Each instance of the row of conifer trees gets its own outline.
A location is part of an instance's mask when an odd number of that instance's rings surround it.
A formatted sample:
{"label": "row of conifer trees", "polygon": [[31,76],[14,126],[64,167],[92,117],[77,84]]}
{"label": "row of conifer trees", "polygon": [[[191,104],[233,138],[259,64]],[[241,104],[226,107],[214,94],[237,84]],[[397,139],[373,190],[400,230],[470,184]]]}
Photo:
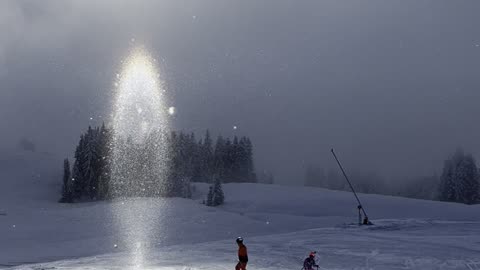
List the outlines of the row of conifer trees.
{"label": "row of conifer trees", "polygon": [[[122,151],[133,156],[135,160],[128,164],[128,175],[120,179],[112,179],[113,163],[113,134],[111,129],[103,125],[99,127],[90,128],[81,136],[75,151],[73,166],[65,158],[61,202],[71,202],[112,199],[118,197],[145,196],[152,197],[191,197],[190,181],[211,183],[216,195],[215,203],[207,203],[211,205],[218,205],[223,203],[224,199],[221,183],[234,182],[257,182],[253,160],[253,147],[251,141],[248,137],[236,137],[232,139],[219,136],[214,144],[208,130],[202,139],[197,139],[194,133],[186,134],[182,132],[172,132],[159,135],[165,137],[165,147],[153,147],[155,141],[149,140],[139,143],[129,138],[122,142]],[[151,156],[153,151],[165,151],[161,156],[166,160],[161,161],[165,173],[161,175],[152,173],[159,165]]]}

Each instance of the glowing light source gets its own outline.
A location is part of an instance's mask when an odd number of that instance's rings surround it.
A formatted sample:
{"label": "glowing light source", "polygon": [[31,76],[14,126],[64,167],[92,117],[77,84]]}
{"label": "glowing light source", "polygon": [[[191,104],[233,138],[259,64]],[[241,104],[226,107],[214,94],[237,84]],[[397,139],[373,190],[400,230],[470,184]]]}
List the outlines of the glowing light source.
{"label": "glowing light source", "polygon": [[[116,75],[116,93],[112,117],[113,132],[112,137],[112,158],[111,163],[112,171],[109,183],[109,192],[112,197],[121,199],[121,203],[112,203],[112,210],[118,234],[123,236],[123,242],[119,243],[122,247],[129,249],[133,256],[131,260],[135,269],[143,269],[147,250],[146,247],[155,242],[160,235],[154,217],[158,217],[158,209],[151,205],[160,202],[153,199],[149,201],[130,199],[122,199],[125,197],[148,196],[148,194],[161,194],[166,168],[166,156],[167,142],[163,133],[169,130],[167,108],[164,104],[166,92],[159,77],[152,57],[143,49],[135,49],[124,63],[122,72]],[[146,157],[145,153],[149,153],[147,161],[155,165],[147,172],[142,171],[142,165]],[[146,144],[146,140],[154,140],[155,143]],[[149,186],[148,190],[143,186],[146,182]],[[138,147],[142,147],[142,151],[138,151]]]}
{"label": "glowing light source", "polygon": [[[115,134],[130,137],[137,142],[141,142],[153,129],[166,129],[167,125],[167,120],[163,108],[165,107],[163,103],[164,99],[165,89],[163,89],[162,84],[158,77],[158,72],[151,57],[142,49],[135,49],[126,62],[122,72],[116,76],[118,80],[117,85],[117,94],[114,111],[113,121]],[[144,129],[138,130],[139,125],[151,127],[149,129]]]}

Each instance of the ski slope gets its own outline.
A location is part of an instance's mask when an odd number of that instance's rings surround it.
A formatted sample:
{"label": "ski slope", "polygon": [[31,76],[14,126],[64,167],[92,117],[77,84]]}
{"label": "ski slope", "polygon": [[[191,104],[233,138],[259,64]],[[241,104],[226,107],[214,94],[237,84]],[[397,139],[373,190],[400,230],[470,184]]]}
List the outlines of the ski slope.
{"label": "ski slope", "polygon": [[[14,175],[14,165],[1,167],[0,218],[0,267],[19,269],[137,269],[131,253],[125,249],[126,236],[137,231],[135,227],[118,231],[113,209],[124,208],[147,212],[148,223],[153,224],[155,232],[148,243],[140,243],[145,249],[144,260],[141,269],[234,269],[236,261],[236,245],[234,241],[237,236],[243,236],[248,247],[250,260],[248,269],[300,269],[304,258],[310,250],[318,250],[318,261],[323,269],[480,269],[480,205],[471,206],[376,195],[360,195],[375,226],[358,226],[353,224],[357,217],[356,203],[351,193],[313,188],[255,184],[225,184],[226,205],[215,208],[207,207],[200,203],[205,198],[208,187],[203,184],[196,184],[194,190],[194,200],[176,198],[160,199],[143,198],[124,201],[71,204],[58,204],[52,196],[57,191],[54,182],[55,173],[42,172],[40,176],[38,167],[29,166],[29,158],[23,157],[22,174]],[[34,180],[45,185],[28,185],[34,188],[17,189]]]}

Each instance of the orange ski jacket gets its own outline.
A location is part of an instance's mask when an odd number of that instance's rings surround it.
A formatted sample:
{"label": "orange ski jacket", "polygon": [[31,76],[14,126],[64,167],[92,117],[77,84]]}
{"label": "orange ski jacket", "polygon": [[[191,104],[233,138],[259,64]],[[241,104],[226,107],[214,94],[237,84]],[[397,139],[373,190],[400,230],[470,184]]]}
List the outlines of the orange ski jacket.
{"label": "orange ski jacket", "polygon": [[238,255],[239,261],[243,263],[247,263],[248,261],[247,247],[246,246],[242,244],[241,246],[240,244],[238,251]]}

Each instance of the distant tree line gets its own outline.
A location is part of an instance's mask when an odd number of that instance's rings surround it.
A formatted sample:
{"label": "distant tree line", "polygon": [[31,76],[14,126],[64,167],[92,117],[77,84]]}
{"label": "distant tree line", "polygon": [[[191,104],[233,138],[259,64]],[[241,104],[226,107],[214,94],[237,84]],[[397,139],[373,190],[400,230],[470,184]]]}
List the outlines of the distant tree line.
{"label": "distant tree line", "polygon": [[[350,191],[351,190],[343,175],[336,169],[325,170],[320,167],[310,165],[306,167],[305,176],[305,186],[313,186],[336,190]],[[383,179],[373,172],[368,172],[357,170],[355,170],[348,173],[353,183],[356,191],[362,193],[371,193],[384,194],[388,188]]]}
{"label": "distant tree line", "polygon": [[[439,176],[435,175],[413,179],[408,179],[402,182],[388,182],[383,179],[374,173],[358,171],[352,171],[349,175],[357,192],[390,195],[422,199],[455,202],[470,204],[480,203],[480,172],[476,164],[474,157],[470,154],[465,154],[462,150],[459,150],[445,161],[442,174]],[[349,187],[342,175],[336,170],[331,169],[326,171],[319,167],[310,165],[306,169],[304,182],[306,186],[313,186],[336,190],[350,191]]]}
{"label": "distant tree line", "polygon": [[[135,153],[135,159],[128,163],[128,168],[124,169],[129,173],[120,181],[112,179],[112,159],[113,155],[112,146],[112,130],[104,125],[101,127],[90,128],[81,136],[75,151],[73,167],[68,159],[64,159],[64,169],[61,202],[72,202],[98,200],[104,200],[119,197],[138,196],[183,197],[187,198],[191,197],[190,182],[204,182],[211,183],[216,195],[212,197],[212,206],[223,204],[224,198],[221,183],[237,182],[257,182],[253,160],[253,147],[251,141],[248,137],[234,137],[232,139],[219,136],[214,144],[208,130],[202,139],[197,140],[194,133],[186,134],[182,132],[171,132],[160,136],[166,136],[166,147],[156,147],[155,137],[160,134],[154,134],[140,144],[128,139],[121,143],[120,151],[127,153]],[[166,151],[162,156],[167,160],[163,162],[164,175],[153,173],[157,165],[152,157],[154,151]]]}

